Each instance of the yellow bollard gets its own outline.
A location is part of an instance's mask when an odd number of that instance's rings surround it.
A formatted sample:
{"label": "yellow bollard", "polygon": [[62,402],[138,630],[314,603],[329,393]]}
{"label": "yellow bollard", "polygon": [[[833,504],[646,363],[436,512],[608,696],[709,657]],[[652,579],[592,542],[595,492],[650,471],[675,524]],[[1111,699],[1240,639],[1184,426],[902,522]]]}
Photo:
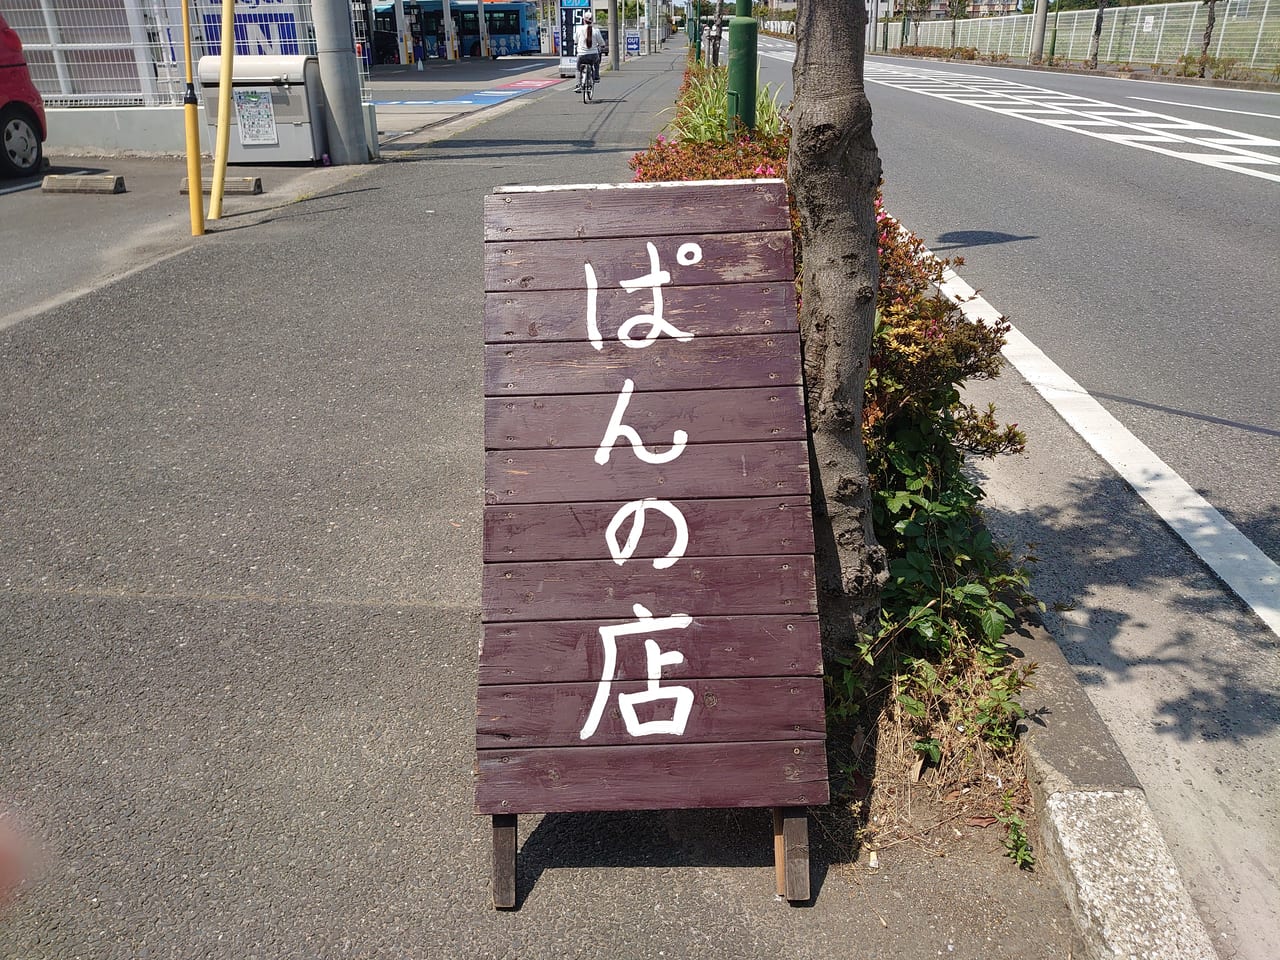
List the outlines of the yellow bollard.
{"label": "yellow bollard", "polygon": [[223,0],[221,40],[221,56],[217,124],[212,183],[208,219],[221,219],[222,203],[229,147],[233,65],[235,46],[234,23],[234,0]]}
{"label": "yellow bollard", "polygon": [[193,78],[189,0],[182,0],[182,21],[186,78],[186,91],[184,97],[184,109],[188,182],[194,188],[190,190],[189,204],[192,236],[201,236],[205,233],[201,171],[200,139],[198,121],[198,104],[194,89]]}

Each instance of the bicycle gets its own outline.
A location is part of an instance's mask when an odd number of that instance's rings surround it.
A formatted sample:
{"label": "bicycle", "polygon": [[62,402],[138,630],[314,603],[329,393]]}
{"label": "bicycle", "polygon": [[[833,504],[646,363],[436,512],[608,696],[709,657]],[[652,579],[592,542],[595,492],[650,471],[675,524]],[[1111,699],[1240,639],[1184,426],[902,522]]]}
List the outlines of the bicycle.
{"label": "bicycle", "polygon": [[583,71],[582,88],[582,99],[584,104],[588,104],[592,102],[595,82],[593,67],[588,63]]}

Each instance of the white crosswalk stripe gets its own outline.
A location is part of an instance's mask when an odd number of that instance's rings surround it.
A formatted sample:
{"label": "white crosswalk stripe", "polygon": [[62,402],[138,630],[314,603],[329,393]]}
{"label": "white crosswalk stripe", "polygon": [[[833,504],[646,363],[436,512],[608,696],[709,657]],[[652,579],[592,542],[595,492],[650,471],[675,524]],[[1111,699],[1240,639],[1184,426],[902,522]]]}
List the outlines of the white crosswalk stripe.
{"label": "white crosswalk stripe", "polygon": [[[1241,132],[1111,103],[1040,88],[1004,79],[868,62],[865,66],[865,82],[891,87],[1135,148],[1280,183],[1280,140]],[[761,55],[784,61],[794,61],[794,46],[786,44],[786,50],[761,50]]]}
{"label": "white crosswalk stripe", "polygon": [[1280,183],[1280,140],[1254,135],[1082,97],[1042,89],[1013,81],[923,69],[867,63],[865,75],[867,82],[949,101],[1116,143]]}

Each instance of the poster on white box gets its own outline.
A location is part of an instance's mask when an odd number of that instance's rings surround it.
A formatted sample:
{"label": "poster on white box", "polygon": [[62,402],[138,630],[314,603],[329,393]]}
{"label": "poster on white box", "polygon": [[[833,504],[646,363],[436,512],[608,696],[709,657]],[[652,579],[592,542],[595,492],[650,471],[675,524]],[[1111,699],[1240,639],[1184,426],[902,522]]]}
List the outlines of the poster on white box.
{"label": "poster on white box", "polygon": [[279,142],[270,89],[241,87],[233,89],[233,101],[241,145],[275,145]]}

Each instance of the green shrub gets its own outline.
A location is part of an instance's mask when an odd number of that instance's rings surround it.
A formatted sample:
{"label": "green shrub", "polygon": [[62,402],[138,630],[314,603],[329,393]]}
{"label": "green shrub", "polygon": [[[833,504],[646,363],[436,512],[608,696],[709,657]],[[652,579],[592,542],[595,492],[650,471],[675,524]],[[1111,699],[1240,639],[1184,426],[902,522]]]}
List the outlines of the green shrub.
{"label": "green shrub", "polygon": [[[673,138],[685,142],[707,143],[731,139],[741,131],[731,130],[728,112],[728,67],[713,67],[693,62],[687,68],[675,107],[675,116],[669,128]],[[777,104],[779,92],[766,84],[757,86],[756,123],[755,134],[765,138],[780,136],[786,128],[786,122]]]}
{"label": "green shrub", "polygon": [[[978,514],[983,491],[964,472],[965,455],[984,457],[1022,449],[1025,439],[1015,426],[1001,426],[991,408],[982,411],[961,401],[960,388],[965,382],[997,376],[1007,324],[972,323],[936,290],[948,261],[933,260],[920,240],[883,211],[877,198],[880,268],[877,314],[864,401],[863,435],[872,483],[875,534],[888,553],[890,578],[883,592],[879,627],[858,645],[858,658],[826,664],[833,756],[839,761],[841,731],[876,723],[876,712],[891,712],[919,757],[962,781],[989,756],[1008,756],[1014,747],[1016,724],[1024,714],[1016,699],[1033,668],[1017,666],[1002,639],[1014,614],[1009,602],[1025,598],[1027,578],[992,541]],[[702,110],[704,78],[692,67],[678,103],[672,138],[662,136],[630,161],[639,181],[785,176],[789,131],[770,136],[741,133],[732,138],[686,139],[704,132],[709,125],[684,121],[683,110]]]}
{"label": "green shrub", "polygon": [[970,61],[982,58],[977,48],[970,47],[944,47],[925,45],[905,45],[898,48],[894,52],[910,56],[915,56],[939,59],[956,59]]}

